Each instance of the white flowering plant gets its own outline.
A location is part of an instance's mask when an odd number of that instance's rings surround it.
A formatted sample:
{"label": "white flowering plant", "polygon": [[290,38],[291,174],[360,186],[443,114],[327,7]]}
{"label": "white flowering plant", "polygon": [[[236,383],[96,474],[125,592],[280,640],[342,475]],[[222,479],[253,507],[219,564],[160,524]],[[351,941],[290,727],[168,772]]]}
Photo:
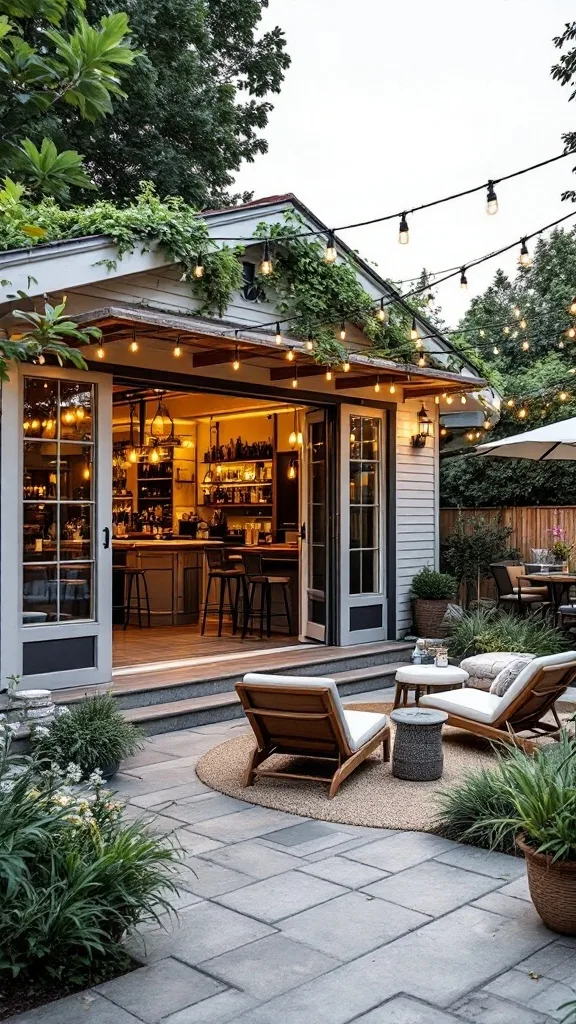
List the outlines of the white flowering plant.
{"label": "white flowering plant", "polygon": [[134,754],[142,747],[142,733],[122,717],[115,700],[109,693],[84,699],[72,708],[68,714],[58,716],[50,727],[48,734],[40,737],[35,748],[37,760],[56,761],[63,769],[71,760],[81,768],[83,778],[87,779],[97,769],[114,769],[125,758]]}
{"label": "white flowering plant", "polygon": [[177,890],[172,876],[181,852],[169,837],[158,835],[140,820],[127,822],[124,817],[124,803],[105,787],[100,773],[94,772],[89,782],[80,784],[83,768],[71,760],[63,768],[46,760],[40,765],[33,757],[11,756],[8,740],[0,751],[0,979],[0,991],[16,976],[37,983],[92,984],[104,965],[126,957],[122,945],[123,936],[141,921],[171,910],[169,895]]}

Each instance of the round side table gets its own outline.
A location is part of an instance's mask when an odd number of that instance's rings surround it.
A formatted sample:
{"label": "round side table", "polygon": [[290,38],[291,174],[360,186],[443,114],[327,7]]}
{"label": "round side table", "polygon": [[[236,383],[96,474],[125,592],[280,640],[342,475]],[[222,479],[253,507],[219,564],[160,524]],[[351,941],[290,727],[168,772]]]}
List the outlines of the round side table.
{"label": "round side table", "polygon": [[416,708],[403,708],[391,712],[390,716],[396,727],[396,731],[392,762],[392,773],[394,777],[409,781],[431,781],[439,779],[443,772],[442,726],[448,717],[446,713],[432,709]]}
{"label": "round side table", "polygon": [[439,668],[434,665],[406,665],[397,670],[395,677],[396,686],[394,702],[394,708],[401,706],[407,706],[410,688],[415,690],[415,704],[417,705],[421,695],[424,694],[460,688],[468,681],[469,676],[467,672],[460,668],[453,666]]}

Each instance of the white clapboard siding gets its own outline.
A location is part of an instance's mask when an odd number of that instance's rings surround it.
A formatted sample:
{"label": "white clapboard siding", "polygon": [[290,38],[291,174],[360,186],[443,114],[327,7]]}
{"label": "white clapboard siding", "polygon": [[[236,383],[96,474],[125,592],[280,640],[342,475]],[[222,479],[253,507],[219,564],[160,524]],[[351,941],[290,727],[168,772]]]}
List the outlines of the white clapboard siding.
{"label": "white clapboard siding", "polygon": [[[403,636],[412,624],[412,616],[410,594],[412,577],[425,566],[437,567],[438,553],[438,466],[436,421],[434,425],[434,438],[428,440],[425,449],[414,449],[411,445],[411,439],[418,429],[418,413],[422,402],[412,400],[398,405],[397,413],[396,476],[396,614],[397,636]],[[435,419],[435,407],[431,398],[427,406],[430,415]]]}

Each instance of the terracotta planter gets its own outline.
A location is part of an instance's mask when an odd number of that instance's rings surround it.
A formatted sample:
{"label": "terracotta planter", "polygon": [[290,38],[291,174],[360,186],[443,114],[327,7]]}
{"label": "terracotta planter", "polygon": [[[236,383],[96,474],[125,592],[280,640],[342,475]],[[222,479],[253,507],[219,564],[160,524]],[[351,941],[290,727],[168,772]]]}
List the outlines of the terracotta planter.
{"label": "terracotta planter", "polygon": [[441,638],[447,635],[448,630],[446,626],[441,626],[448,606],[450,602],[446,599],[441,599],[435,600],[418,598],[413,600],[413,610],[417,634],[421,637],[432,638]]}
{"label": "terracotta planter", "polygon": [[558,861],[553,864],[550,856],[537,852],[525,842],[523,835],[518,835],[516,842],[526,861],[530,894],[536,910],[546,926],[556,932],[568,935],[576,935],[576,861]]}

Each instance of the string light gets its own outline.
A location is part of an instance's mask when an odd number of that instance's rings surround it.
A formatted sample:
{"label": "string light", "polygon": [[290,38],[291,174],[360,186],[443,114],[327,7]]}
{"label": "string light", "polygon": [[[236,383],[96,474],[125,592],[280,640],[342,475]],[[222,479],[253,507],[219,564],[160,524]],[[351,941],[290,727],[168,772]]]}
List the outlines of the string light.
{"label": "string light", "polygon": [[294,375],[292,381],[292,388],[294,389],[298,387],[298,378],[297,376],[298,372],[296,366],[294,370]]}
{"label": "string light", "polygon": [[421,367],[425,367],[426,363],[426,361],[424,355],[420,355],[420,356],[418,360],[418,366]]}
{"label": "string light", "polygon": [[497,356],[498,355],[500,354],[500,350],[499,350],[498,346],[495,345],[493,348],[493,354]]}
{"label": "string light", "polygon": [[522,318],[519,323],[520,328],[522,329],[526,329],[527,327],[527,322],[525,318]]}
{"label": "string light", "polygon": [[481,328],[479,331],[479,336],[483,338],[484,338],[486,333],[484,329]]}
{"label": "string light", "polygon": [[514,399],[509,399],[506,404],[508,408],[513,408],[515,404]]}
{"label": "string light", "polygon": [[104,359],[105,357],[105,351],[102,342],[101,342],[96,350],[96,354],[99,359]]}
{"label": "string light", "polygon": [[235,351],[235,357],[233,362],[232,367],[234,371],[238,371],[240,368],[239,348],[237,344]]}
{"label": "string light", "polygon": [[563,391],[561,391],[558,396],[560,401],[565,402],[568,398],[569,397],[567,392]]}
{"label": "string light", "polygon": [[314,347],[314,342],[311,334],[309,334],[307,340],[305,344],[305,347],[308,352],[312,352]]}
{"label": "string light", "polygon": [[328,381],[332,381],[333,376],[332,371],[330,368],[326,371],[325,378]]}
{"label": "string light", "polygon": [[487,215],[495,215],[498,211],[498,202],[496,193],[494,187],[494,183],[491,179],[487,185],[486,208]]}
{"label": "string light", "polygon": [[283,344],[282,343],[282,335],[279,322],[276,323],[276,328],[275,341],[277,345]]}
{"label": "string light", "polygon": [[379,321],[383,323],[387,323],[389,319],[389,314],[388,310],[384,304],[384,299],[385,298],[381,297],[380,302],[380,306],[377,311],[376,316]]}
{"label": "string light", "polygon": [[574,327],[570,327],[565,331],[566,335],[568,338],[573,339],[576,335],[576,330]]}
{"label": "string light", "polygon": [[324,261],[329,264],[333,264],[337,258],[337,251],[335,245],[334,231],[329,231],[326,245],[324,253]]}
{"label": "string light", "polygon": [[522,346],[521,346],[523,351],[528,351],[530,347],[530,342],[526,339],[522,342]]}
{"label": "string light", "polygon": [[460,400],[462,405],[466,405],[467,403],[467,399],[465,395],[462,395]]}
{"label": "string light", "polygon": [[295,355],[293,347],[290,347],[287,352],[286,354],[286,358],[289,362],[293,362],[295,358]]}
{"label": "string light", "polygon": [[507,324],[503,329],[503,334],[508,335],[510,334],[510,328]]}
{"label": "string light", "polygon": [[513,310],[514,315],[517,319],[521,317],[521,311],[519,307],[515,306]]}
{"label": "string light", "polygon": [[521,267],[528,268],[532,267],[532,262],[527,245],[527,241],[524,237],[521,241],[521,246],[520,253],[518,258],[518,262]]}
{"label": "string light", "polygon": [[137,451],[133,446],[127,456],[128,461],[132,464],[136,464],[139,460],[139,456]]}
{"label": "string light", "polygon": [[377,393],[381,392],[380,391],[380,378],[378,374],[377,379],[377,380],[374,386],[374,391]]}
{"label": "string light", "polygon": [[176,343],[174,347],[173,352],[174,357],[179,358],[182,354],[182,350],[180,344],[180,336],[178,336]]}
{"label": "string light", "polygon": [[434,403],[437,405],[441,404],[440,403],[440,398],[439,396],[435,396]]}
{"label": "string light", "polygon": [[527,408],[523,407],[518,410],[518,418],[521,419],[525,419],[527,415]]}
{"label": "string light", "polygon": [[446,437],[448,432],[446,427],[441,427],[440,432],[440,436],[442,437]]}
{"label": "string light", "polygon": [[135,332],[133,329],[132,340],[130,346],[130,351],[131,353],[135,353],[138,351],[139,347],[138,343],[135,336]]}
{"label": "string light", "polygon": [[205,273],[205,268],[203,264],[203,260],[201,254],[198,254],[195,265],[193,269],[193,275],[197,280],[203,277]]}
{"label": "string light", "polygon": [[569,311],[571,315],[576,315],[576,296],[572,301],[569,307]]}
{"label": "string light", "polygon": [[258,270],[261,276],[271,276],[273,269],[273,264],[271,259],[269,241],[265,239],[263,249],[263,255],[259,265]]}
{"label": "string light", "polygon": [[157,448],[153,448],[148,458],[148,462],[151,464],[155,464],[159,463],[160,459],[160,455]]}
{"label": "string light", "polygon": [[288,471],[288,479],[292,480],[296,479],[297,473],[295,460],[290,460]]}
{"label": "string light", "polygon": [[395,394],[396,390],[396,386],[393,384],[391,384],[389,388],[390,394]]}
{"label": "string light", "polygon": [[417,318],[413,317],[412,322],[410,333],[410,340],[415,341],[419,339],[418,331],[416,325],[416,319]]}
{"label": "string light", "polygon": [[350,371],[351,365],[348,359],[345,359],[342,365],[342,371],[346,373]]}
{"label": "string light", "polygon": [[467,290],[468,286],[468,281],[466,275],[466,269],[463,265],[462,269],[461,267],[460,286],[462,290]]}
{"label": "string light", "polygon": [[483,423],[483,428],[486,432],[487,431],[491,429],[491,424],[489,420],[485,419]]}
{"label": "string light", "polygon": [[565,345],[564,346],[564,342],[561,338],[560,341],[558,343],[558,348],[560,349],[564,349]]}
{"label": "string light", "polygon": [[340,333],[340,340],[345,342],[346,338],[346,329],[345,322],[343,321],[341,322]]}
{"label": "string light", "polygon": [[402,213],[399,226],[399,233],[398,240],[400,244],[409,244],[409,230],[406,213]]}

